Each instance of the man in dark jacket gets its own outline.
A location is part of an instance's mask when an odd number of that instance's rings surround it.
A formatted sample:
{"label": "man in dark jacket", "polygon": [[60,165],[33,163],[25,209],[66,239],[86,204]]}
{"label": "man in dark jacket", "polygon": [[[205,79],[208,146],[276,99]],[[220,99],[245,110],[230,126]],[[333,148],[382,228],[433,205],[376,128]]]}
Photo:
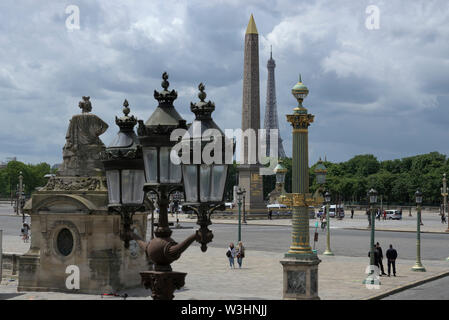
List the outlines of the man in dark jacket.
{"label": "man in dark jacket", "polygon": [[381,275],[387,275],[384,271],[384,267],[382,262],[383,258],[383,252],[381,247],[380,246],[379,242],[376,243],[376,248],[378,252],[379,260],[379,266],[381,271]]}
{"label": "man in dark jacket", "polygon": [[395,259],[396,261],[397,255],[397,251],[394,249],[393,248],[391,244],[390,243],[390,247],[386,252],[386,256],[388,260],[388,276],[390,276],[391,266],[392,264],[393,270],[393,275],[396,276]]}

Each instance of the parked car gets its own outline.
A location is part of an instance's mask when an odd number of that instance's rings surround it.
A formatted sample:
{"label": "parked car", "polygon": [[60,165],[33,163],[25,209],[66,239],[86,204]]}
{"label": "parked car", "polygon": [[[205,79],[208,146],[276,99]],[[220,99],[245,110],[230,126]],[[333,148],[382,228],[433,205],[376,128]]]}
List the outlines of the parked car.
{"label": "parked car", "polygon": [[398,210],[386,210],[386,218],[390,220],[400,220],[402,219],[402,215],[400,211]]}
{"label": "parked car", "polygon": [[225,202],[225,205],[226,209],[233,209],[234,207],[234,203],[232,202]]}

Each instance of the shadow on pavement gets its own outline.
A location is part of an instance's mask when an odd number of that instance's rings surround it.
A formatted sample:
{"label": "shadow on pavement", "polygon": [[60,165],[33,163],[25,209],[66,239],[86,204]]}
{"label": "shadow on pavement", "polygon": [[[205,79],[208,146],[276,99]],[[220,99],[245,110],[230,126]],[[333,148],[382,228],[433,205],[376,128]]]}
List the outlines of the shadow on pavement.
{"label": "shadow on pavement", "polygon": [[14,298],[20,296],[25,295],[21,293],[0,293],[0,300],[6,300]]}

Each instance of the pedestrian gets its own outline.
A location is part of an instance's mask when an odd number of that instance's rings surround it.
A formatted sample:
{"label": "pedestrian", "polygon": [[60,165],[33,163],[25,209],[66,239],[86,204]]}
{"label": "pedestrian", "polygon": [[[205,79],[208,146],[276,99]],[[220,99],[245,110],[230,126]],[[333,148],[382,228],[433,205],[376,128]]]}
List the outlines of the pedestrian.
{"label": "pedestrian", "polygon": [[441,223],[444,224],[446,223],[446,217],[444,213],[441,215]]}
{"label": "pedestrian", "polygon": [[393,250],[393,246],[390,244],[389,248],[386,252],[386,256],[388,260],[388,276],[390,276],[391,270],[391,265],[393,268],[393,275],[396,276],[396,274],[395,261],[397,257],[397,252],[394,248]]}
{"label": "pedestrian", "polygon": [[239,269],[240,268],[242,267],[242,263],[243,259],[245,256],[245,249],[241,240],[238,244],[237,253],[237,261],[239,265]]}
{"label": "pedestrian", "polygon": [[381,247],[380,246],[379,242],[376,243],[376,248],[378,252],[378,256],[379,266],[381,270],[381,275],[388,275],[384,272],[384,268],[382,260],[383,260],[383,252]]}
{"label": "pedestrian", "polygon": [[327,221],[326,222],[326,218],[324,215],[321,221],[321,227],[323,231],[326,227]]}
{"label": "pedestrian", "polygon": [[272,220],[272,210],[270,209],[268,213],[268,219],[271,220]]}
{"label": "pedestrian", "polygon": [[383,220],[386,220],[386,210],[384,210],[383,213]]}
{"label": "pedestrian", "polygon": [[233,243],[230,243],[230,244],[226,253],[226,257],[227,256],[229,260],[230,268],[235,268],[235,264],[234,261],[236,254],[236,250]]}
{"label": "pedestrian", "polygon": [[353,219],[354,214],[354,210],[352,207],[351,212],[351,219]]}
{"label": "pedestrian", "polygon": [[27,223],[23,223],[23,225],[21,229],[21,233],[22,239],[25,243],[27,243],[29,239],[29,230],[30,228],[28,224]]}

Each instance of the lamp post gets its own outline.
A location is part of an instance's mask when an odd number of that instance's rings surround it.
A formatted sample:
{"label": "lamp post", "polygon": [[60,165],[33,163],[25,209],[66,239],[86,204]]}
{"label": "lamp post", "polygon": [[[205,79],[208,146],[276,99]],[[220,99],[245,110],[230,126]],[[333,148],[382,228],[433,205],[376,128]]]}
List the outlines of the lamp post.
{"label": "lamp post", "polygon": [[237,192],[238,210],[238,242],[242,241],[241,240],[241,208],[242,204],[243,190],[239,187],[238,191]]}
{"label": "lamp post", "polygon": [[370,238],[370,272],[368,276],[363,283],[368,284],[373,284],[380,285],[380,282],[375,278],[374,274],[375,270],[374,265],[375,267],[375,255],[374,251],[375,235],[375,216],[374,212],[377,201],[378,192],[373,188],[369,190],[368,195],[370,206],[371,231]]}
{"label": "lamp post", "polygon": [[25,222],[25,218],[23,210],[23,187],[24,189],[23,180],[23,175],[22,171],[20,171],[19,176],[19,187],[18,206],[18,213],[22,214],[23,223]]}
{"label": "lamp post", "polygon": [[288,251],[280,262],[283,266],[283,299],[319,299],[318,294],[318,265],[321,261],[313,251],[310,245],[309,222],[309,216],[308,209],[309,205],[314,205],[322,203],[322,199],[318,199],[309,193],[308,141],[308,128],[314,119],[313,115],[308,113],[307,109],[302,104],[304,98],[308,95],[309,91],[307,87],[303,84],[300,76],[299,82],[292,89],[292,93],[299,104],[293,109],[293,113],[287,115],[287,120],[292,126],[293,143],[292,154],[292,193],[280,197],[280,201],[292,207],[292,243]]}
{"label": "lamp post", "polygon": [[[207,249],[207,243],[212,242],[213,234],[207,227],[211,224],[210,216],[215,210],[224,208],[223,196],[228,172],[228,163],[232,163],[233,151],[229,154],[224,152],[228,145],[229,140],[210,117],[216,106],[210,101],[205,103],[206,96],[203,83],[199,85],[200,92],[199,96],[201,101],[195,104],[191,103],[191,111],[195,114],[196,118],[187,130],[186,121],[182,119],[173,106],[173,102],[177,97],[176,90],[168,91],[168,75],[164,72],[162,84],[163,91],[159,92],[155,91],[154,96],[159,102],[158,106],[146,123],[139,119],[138,136],[142,149],[145,171],[144,192],[156,194],[159,211],[159,222],[155,233],[155,237],[146,248],[146,252],[150,259],[154,262],[152,270],[141,272],[142,282],[146,288],[151,288],[153,300],[172,300],[174,290],[184,286],[186,273],[172,271],[171,263],[180,258],[181,254],[195,241],[199,242],[204,253]],[[175,242],[171,237],[172,232],[168,224],[168,200],[171,194],[177,191],[184,191],[185,208],[193,210],[197,215],[200,229],[180,243]],[[208,150],[210,155],[213,149],[213,157],[204,157]]]}
{"label": "lamp post", "polygon": [[243,223],[246,224],[247,224],[246,217],[246,208],[245,201],[246,191],[243,187],[242,189],[243,195],[242,194],[243,201],[242,199],[243,211]]}
{"label": "lamp post", "polygon": [[142,150],[134,130],[137,120],[134,116],[128,116],[130,110],[128,101],[124,100],[123,109],[124,116],[115,120],[120,129],[116,137],[111,144],[106,148],[103,163],[105,167],[109,198],[108,211],[120,214],[121,218],[121,228],[120,236],[124,243],[124,247],[128,250],[130,240],[134,240],[130,237],[131,228],[133,221],[133,216],[136,211],[145,211],[143,186],[145,181],[144,172],[144,166],[142,158]]}
{"label": "lamp post", "polygon": [[412,267],[412,271],[414,271],[425,272],[426,270],[422,264],[421,261],[421,245],[420,236],[421,214],[422,194],[418,189],[415,193],[416,202],[417,206],[417,238],[416,247],[417,251],[416,262],[414,266]]}
{"label": "lamp post", "polygon": [[[443,210],[442,215],[443,215],[442,219],[443,221],[443,217],[447,214],[445,213],[448,212],[447,199],[448,194],[446,177],[446,173],[444,173],[443,176],[443,184],[442,191],[441,195],[443,196]],[[448,227],[445,232],[449,232],[449,224],[448,222]],[[448,215],[448,221],[449,219],[449,213]]]}
{"label": "lamp post", "polygon": [[331,199],[331,194],[328,192],[326,192],[324,197],[326,205],[326,209],[327,225],[327,240],[326,245],[327,245],[326,249],[323,254],[326,255],[332,256],[335,254],[331,251],[330,246],[330,219],[329,210]]}

